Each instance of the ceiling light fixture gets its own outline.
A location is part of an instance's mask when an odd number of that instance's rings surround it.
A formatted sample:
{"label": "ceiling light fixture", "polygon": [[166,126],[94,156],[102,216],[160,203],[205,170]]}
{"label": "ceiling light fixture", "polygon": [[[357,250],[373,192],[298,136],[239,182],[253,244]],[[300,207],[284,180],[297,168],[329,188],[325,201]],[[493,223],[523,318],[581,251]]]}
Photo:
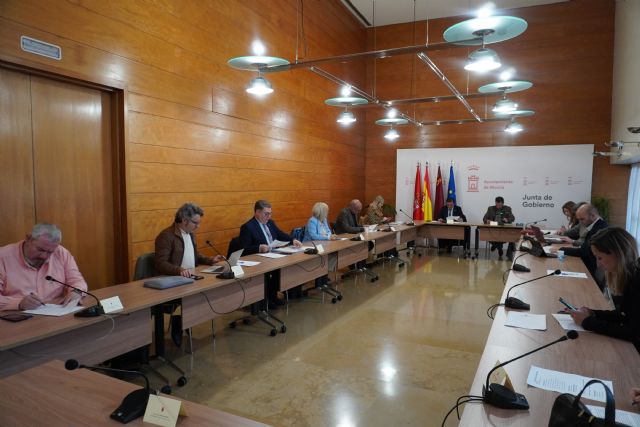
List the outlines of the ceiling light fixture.
{"label": "ceiling light fixture", "polygon": [[512,118],[510,122],[511,123],[508,123],[504,130],[508,133],[513,134],[519,133],[520,132],[524,130],[523,126],[519,123],[515,121],[515,118]]}
{"label": "ceiling light fixture", "polygon": [[247,88],[246,87],[246,92],[254,95],[261,96],[272,93],[274,91],[271,84],[268,80],[263,77],[259,74],[259,75],[251,80]]}
{"label": "ceiling light fixture", "polygon": [[353,123],[357,120],[354,114],[346,109],[345,107],[345,110],[339,114],[338,118],[336,121],[344,126],[348,126]]}
{"label": "ceiling light fixture", "polygon": [[506,93],[504,93],[502,98],[496,102],[492,110],[495,114],[506,114],[517,109],[518,105],[517,103],[507,98],[506,97]]}
{"label": "ceiling light fixture", "polygon": [[391,126],[385,133],[384,136],[385,139],[391,142],[392,142],[399,138],[400,135],[399,135],[398,131]]}
{"label": "ceiling light fixture", "polygon": [[494,70],[501,67],[502,64],[498,55],[494,50],[485,48],[483,44],[483,47],[473,52],[469,55],[468,60],[464,68],[465,70],[479,72],[484,72]]}

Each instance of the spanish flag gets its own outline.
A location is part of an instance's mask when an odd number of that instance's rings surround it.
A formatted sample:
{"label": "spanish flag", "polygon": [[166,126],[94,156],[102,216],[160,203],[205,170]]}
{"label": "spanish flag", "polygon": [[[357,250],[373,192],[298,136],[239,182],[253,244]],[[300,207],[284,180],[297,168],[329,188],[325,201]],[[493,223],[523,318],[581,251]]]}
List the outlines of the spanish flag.
{"label": "spanish flag", "polygon": [[429,177],[428,162],[425,162],[425,171],[422,192],[423,201],[422,199],[423,220],[427,221],[433,221],[433,210],[431,200],[430,180]]}

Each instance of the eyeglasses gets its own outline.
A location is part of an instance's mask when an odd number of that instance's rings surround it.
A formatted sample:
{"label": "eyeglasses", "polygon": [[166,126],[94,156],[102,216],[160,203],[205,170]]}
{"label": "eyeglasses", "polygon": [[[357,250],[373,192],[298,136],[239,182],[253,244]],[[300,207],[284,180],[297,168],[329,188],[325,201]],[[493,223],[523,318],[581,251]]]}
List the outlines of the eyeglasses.
{"label": "eyeglasses", "polygon": [[262,211],[262,214],[266,216],[272,216],[272,211]]}

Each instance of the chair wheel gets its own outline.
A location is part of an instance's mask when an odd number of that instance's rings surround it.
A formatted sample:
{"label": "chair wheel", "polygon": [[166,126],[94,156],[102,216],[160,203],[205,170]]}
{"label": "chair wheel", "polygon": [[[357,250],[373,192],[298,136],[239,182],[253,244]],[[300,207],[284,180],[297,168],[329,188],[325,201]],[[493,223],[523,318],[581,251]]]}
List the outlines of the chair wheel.
{"label": "chair wheel", "polygon": [[405,264],[404,263],[400,263],[399,266],[399,267],[403,267]]}
{"label": "chair wheel", "polygon": [[185,376],[181,376],[177,381],[178,386],[182,387],[183,386],[187,384],[187,378]]}
{"label": "chair wheel", "polygon": [[249,318],[245,318],[244,320],[243,318],[243,324],[248,325],[252,322],[251,321]]}
{"label": "chair wheel", "polygon": [[229,327],[233,329],[234,328],[236,327],[236,323],[235,321],[230,323],[229,322]]}
{"label": "chair wheel", "polygon": [[280,328],[280,332],[282,333],[286,333],[287,330],[286,325],[283,324]]}
{"label": "chair wheel", "polygon": [[270,335],[271,337],[272,335],[272,337],[277,335],[277,331],[274,327],[272,330],[271,328]]}
{"label": "chair wheel", "polygon": [[172,391],[172,389],[170,385],[164,385],[160,390],[161,393],[165,394],[170,395]]}
{"label": "chair wheel", "polygon": [[337,300],[334,296],[331,300],[332,304],[336,304]]}
{"label": "chair wheel", "polygon": [[343,297],[341,294],[337,296],[337,300],[340,301],[344,298]]}

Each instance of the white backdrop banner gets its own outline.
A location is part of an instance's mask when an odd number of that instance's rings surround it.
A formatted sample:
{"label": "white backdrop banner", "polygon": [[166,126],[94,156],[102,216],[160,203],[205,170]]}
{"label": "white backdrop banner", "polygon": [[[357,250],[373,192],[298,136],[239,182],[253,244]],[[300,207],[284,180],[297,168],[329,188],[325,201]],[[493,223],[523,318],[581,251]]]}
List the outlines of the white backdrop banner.
{"label": "white backdrop banner", "polygon": [[593,145],[580,145],[536,146],[424,149],[397,149],[396,206],[412,216],[416,165],[420,161],[422,179],[424,179],[425,162],[429,162],[429,174],[431,189],[431,201],[435,200],[437,172],[440,165],[443,182],[443,194],[446,201],[450,169],[453,164],[457,201],[470,222],[481,222],[487,207],[493,205],[496,196],[504,197],[506,205],[511,206],[517,223],[526,223],[546,218],[547,222],[541,228],[556,229],[566,221],[560,207],[567,201],[590,201],[593,161]]}

